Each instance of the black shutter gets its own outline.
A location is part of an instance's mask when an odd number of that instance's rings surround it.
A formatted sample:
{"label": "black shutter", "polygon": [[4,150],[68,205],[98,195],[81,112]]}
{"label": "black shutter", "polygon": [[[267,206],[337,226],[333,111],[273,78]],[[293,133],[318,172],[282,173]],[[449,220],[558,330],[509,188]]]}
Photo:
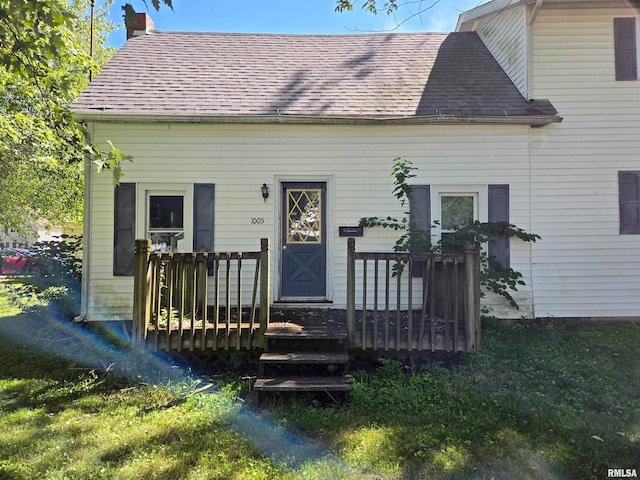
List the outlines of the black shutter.
{"label": "black shutter", "polygon": [[620,234],[640,234],[640,171],[623,171],[618,173],[619,181],[619,202],[620,224]]}
{"label": "black shutter", "polygon": [[[509,185],[488,185],[488,222],[504,222],[509,223]],[[494,242],[489,242],[488,249],[490,267],[493,268],[500,266],[504,268],[510,268],[510,241],[508,233],[506,229],[502,232],[498,233]]]}
{"label": "black shutter", "polygon": [[121,183],[115,188],[114,197],[114,243],[113,276],[132,276],[134,272],[135,242],[136,190],[136,183]]}
{"label": "black shutter", "polygon": [[[410,208],[410,221],[427,232],[427,234],[430,234],[431,221],[431,206],[430,185],[411,185]],[[423,264],[414,264],[412,276],[417,277],[421,277],[423,273]]]}
{"label": "black shutter", "polygon": [[614,35],[615,57],[615,66],[616,80],[637,80],[637,65],[636,42],[636,33],[635,18],[631,17],[629,18],[614,18]]}
{"label": "black shutter", "polygon": [[215,188],[215,184],[194,184],[194,223],[193,244],[194,252],[203,251],[214,252],[214,214]]}

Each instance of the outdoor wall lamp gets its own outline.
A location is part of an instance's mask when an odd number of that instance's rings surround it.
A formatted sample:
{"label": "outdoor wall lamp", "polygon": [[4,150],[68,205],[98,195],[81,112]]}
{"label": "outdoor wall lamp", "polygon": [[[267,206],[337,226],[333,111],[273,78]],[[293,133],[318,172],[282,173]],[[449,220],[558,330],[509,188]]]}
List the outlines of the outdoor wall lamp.
{"label": "outdoor wall lamp", "polygon": [[267,184],[265,183],[264,182],[261,188],[262,196],[265,202],[266,202],[266,200],[269,196],[269,188]]}

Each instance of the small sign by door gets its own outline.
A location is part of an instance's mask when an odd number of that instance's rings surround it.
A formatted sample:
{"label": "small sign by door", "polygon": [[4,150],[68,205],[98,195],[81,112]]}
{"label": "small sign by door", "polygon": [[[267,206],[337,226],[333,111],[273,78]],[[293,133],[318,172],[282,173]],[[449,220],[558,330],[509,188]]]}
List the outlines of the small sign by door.
{"label": "small sign by door", "polygon": [[339,237],[363,237],[363,226],[339,226]]}

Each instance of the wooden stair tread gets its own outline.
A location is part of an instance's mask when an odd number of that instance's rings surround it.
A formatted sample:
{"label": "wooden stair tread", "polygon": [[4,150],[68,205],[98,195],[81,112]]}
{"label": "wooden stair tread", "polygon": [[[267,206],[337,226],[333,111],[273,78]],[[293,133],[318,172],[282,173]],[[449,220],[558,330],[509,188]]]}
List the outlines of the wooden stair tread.
{"label": "wooden stair tread", "polygon": [[293,352],[282,353],[272,352],[265,352],[260,357],[260,362],[277,363],[310,364],[345,364],[349,362],[349,357],[347,353],[339,353]]}
{"label": "wooden stair tread", "polygon": [[267,329],[265,333],[265,337],[270,338],[276,338],[289,339],[294,338],[327,339],[346,339],[347,335],[346,328],[333,328],[322,325],[305,325],[289,322],[280,322],[278,323],[272,323]]}
{"label": "wooden stair tread", "polygon": [[346,378],[334,376],[335,377],[288,377],[266,378],[258,378],[253,387],[254,390],[263,392],[286,391],[292,392],[296,391],[300,392],[321,391],[348,391],[349,387]]}

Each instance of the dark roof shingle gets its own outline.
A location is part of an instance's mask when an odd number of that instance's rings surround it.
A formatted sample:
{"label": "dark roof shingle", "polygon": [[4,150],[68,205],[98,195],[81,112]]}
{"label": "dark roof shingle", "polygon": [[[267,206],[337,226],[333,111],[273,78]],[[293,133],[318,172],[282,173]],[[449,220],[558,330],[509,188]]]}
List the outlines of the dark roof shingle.
{"label": "dark roof shingle", "polygon": [[290,115],[321,117],[354,117],[391,118],[446,115],[459,116],[505,116],[556,115],[556,111],[548,101],[529,102],[523,97],[475,33],[400,33],[345,35],[310,35],[199,33],[153,31],[143,36],[130,39],[78,98],[73,107],[77,115],[200,116],[216,117]]}

